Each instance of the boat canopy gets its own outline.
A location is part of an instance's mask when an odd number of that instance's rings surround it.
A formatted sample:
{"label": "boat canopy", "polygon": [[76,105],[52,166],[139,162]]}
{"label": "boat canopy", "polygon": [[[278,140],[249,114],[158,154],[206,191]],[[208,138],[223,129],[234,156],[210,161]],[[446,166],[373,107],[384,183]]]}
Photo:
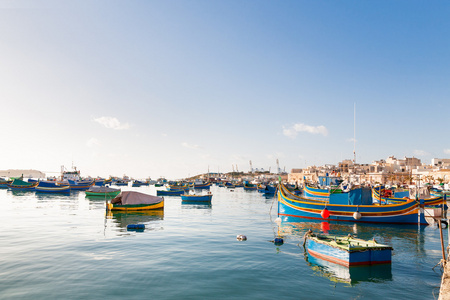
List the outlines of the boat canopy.
{"label": "boat canopy", "polygon": [[120,194],[111,200],[111,203],[115,204],[128,205],[149,204],[153,204],[161,202],[163,198],[138,192],[132,191],[122,191]]}

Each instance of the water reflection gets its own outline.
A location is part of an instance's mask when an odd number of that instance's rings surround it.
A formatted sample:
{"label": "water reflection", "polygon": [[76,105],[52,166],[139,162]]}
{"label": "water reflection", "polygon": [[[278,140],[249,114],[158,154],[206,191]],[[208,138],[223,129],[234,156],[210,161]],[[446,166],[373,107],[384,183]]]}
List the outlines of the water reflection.
{"label": "water reflection", "polygon": [[304,258],[307,264],[313,270],[315,275],[325,277],[334,282],[347,283],[351,285],[354,285],[360,282],[377,282],[392,281],[392,269],[391,264],[376,265],[370,266],[362,266],[346,267],[336,264],[308,255],[305,250]]}
{"label": "water reflection", "polygon": [[212,205],[211,202],[207,202],[189,201],[183,201],[181,202],[182,206],[182,209],[195,209],[206,210],[210,210],[212,209]]}
{"label": "water reflection", "polygon": [[157,230],[162,229],[162,225],[158,221],[164,220],[164,210],[148,210],[150,211],[134,212],[127,212],[129,213],[121,212],[116,212],[108,211],[106,215],[106,219],[112,220],[114,224],[118,227],[126,230],[128,225],[133,224],[145,224],[146,226],[145,230]]}

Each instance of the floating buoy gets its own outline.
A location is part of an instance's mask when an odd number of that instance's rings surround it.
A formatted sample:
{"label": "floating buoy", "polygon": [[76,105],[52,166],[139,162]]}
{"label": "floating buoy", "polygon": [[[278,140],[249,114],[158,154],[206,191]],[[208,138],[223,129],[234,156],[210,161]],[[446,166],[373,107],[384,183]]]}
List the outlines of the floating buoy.
{"label": "floating buoy", "polygon": [[327,208],[324,208],[321,213],[322,218],[327,219],[330,215],[330,213]]}
{"label": "floating buoy", "polygon": [[355,220],[359,220],[361,217],[361,215],[358,211],[353,213],[353,217]]}
{"label": "floating buoy", "polygon": [[276,246],[278,246],[283,245],[284,241],[283,238],[279,237],[277,238],[275,238],[274,241],[273,241]]}
{"label": "floating buoy", "polygon": [[130,224],[128,225],[127,226],[127,230],[143,230],[145,229],[145,225],[143,224]]}
{"label": "floating buoy", "polygon": [[246,239],[248,238],[244,235],[237,235],[237,240],[242,241],[248,240]]}

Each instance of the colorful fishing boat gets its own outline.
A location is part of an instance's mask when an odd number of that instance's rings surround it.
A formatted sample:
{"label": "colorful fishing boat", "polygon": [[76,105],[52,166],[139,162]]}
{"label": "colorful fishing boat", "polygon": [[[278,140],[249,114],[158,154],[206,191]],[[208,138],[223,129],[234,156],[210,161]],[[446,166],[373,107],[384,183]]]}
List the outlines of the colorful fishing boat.
{"label": "colorful fishing boat", "polygon": [[145,210],[164,209],[164,198],[155,196],[133,191],[124,191],[107,203],[107,210],[114,211],[140,211]]}
{"label": "colorful fishing boat", "polygon": [[185,193],[185,191],[183,190],[157,190],[157,196],[179,196]]}
{"label": "colorful fishing boat", "polygon": [[343,193],[342,189],[336,186],[333,186],[329,188],[324,188],[316,187],[310,186],[312,185],[305,184],[303,188],[303,195],[306,197],[321,199],[328,199],[330,196],[330,194],[336,194]]}
{"label": "colorful fishing boat", "polygon": [[209,190],[212,184],[209,182],[207,183],[194,183],[193,185],[194,189],[207,189]]}
{"label": "colorful fishing boat", "polygon": [[322,220],[352,222],[371,223],[406,224],[416,224],[427,225],[424,215],[423,210],[419,208],[419,202],[410,199],[402,203],[379,205],[373,204],[371,194],[371,189],[364,188],[354,189],[347,193],[347,198],[330,196],[329,200],[316,200],[294,195],[287,190],[283,185],[278,185],[278,215],[282,217],[286,220],[290,218],[301,218]]}
{"label": "colorful fishing boat", "polygon": [[318,258],[347,267],[367,265],[386,264],[390,264],[392,255],[392,247],[380,244],[374,240],[363,240],[350,236],[340,236],[318,235],[309,231],[305,236],[305,247],[309,255]]}
{"label": "colorful fishing boat", "polygon": [[411,199],[416,199],[416,197],[423,202],[423,205],[427,206],[446,205],[444,197],[440,196],[432,196],[431,198],[429,193],[425,196],[420,194],[416,195],[408,190],[400,191],[396,192],[389,189],[387,189],[383,186],[379,186],[372,189],[372,195],[374,202],[381,203],[402,203],[407,201]]}
{"label": "colorful fishing boat", "polygon": [[146,182],[137,180],[134,180],[132,183],[132,187],[138,187],[148,185]]}
{"label": "colorful fishing boat", "polygon": [[45,193],[66,193],[66,194],[70,193],[70,186],[66,184],[57,184],[56,182],[52,181],[39,181],[37,186],[35,188],[36,192]]}
{"label": "colorful fishing boat", "polygon": [[13,190],[35,190],[35,188],[38,184],[38,182],[36,182],[30,183],[17,178],[15,178],[12,182],[7,184],[7,187]]}
{"label": "colorful fishing boat", "polygon": [[12,182],[11,180],[7,180],[3,178],[0,178],[0,188],[7,188],[7,184],[9,183],[13,183]]}
{"label": "colorful fishing boat", "polygon": [[[72,190],[86,190],[90,188],[90,187],[94,185],[94,180],[75,180],[77,181],[71,180],[67,180],[67,181],[69,185]],[[64,183],[63,181],[62,183]]]}
{"label": "colorful fishing boat", "polygon": [[256,191],[257,189],[257,185],[248,183],[244,183],[243,187],[245,191]]}
{"label": "colorful fishing boat", "polygon": [[102,198],[106,197],[110,198],[111,197],[113,198],[117,196],[121,191],[121,189],[106,187],[94,186],[96,185],[92,186],[85,192],[87,197],[102,197]]}
{"label": "colorful fishing boat", "polygon": [[208,194],[204,195],[189,194],[185,194],[181,195],[181,197],[182,201],[195,202],[211,202],[212,198],[212,194],[209,192]]}

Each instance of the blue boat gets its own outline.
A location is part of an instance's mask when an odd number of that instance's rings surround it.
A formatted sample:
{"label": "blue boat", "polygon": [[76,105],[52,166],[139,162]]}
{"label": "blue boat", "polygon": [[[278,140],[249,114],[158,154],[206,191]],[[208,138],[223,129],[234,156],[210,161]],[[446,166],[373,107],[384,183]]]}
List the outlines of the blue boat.
{"label": "blue boat", "polygon": [[211,202],[212,196],[212,195],[213,194],[209,193],[205,195],[183,194],[181,197],[182,201],[197,202]]}
{"label": "blue boat", "polygon": [[205,189],[209,190],[211,186],[211,183],[205,183],[197,184],[199,183],[194,183],[194,186],[193,184],[194,189]]}
{"label": "blue boat", "polygon": [[183,190],[157,190],[157,196],[179,196],[183,194],[184,194],[185,191]]}
{"label": "blue boat", "polygon": [[69,185],[65,185],[57,184],[56,182],[52,181],[40,181],[36,187],[35,188],[36,192],[47,193],[70,193],[70,187]]}
{"label": "blue boat", "polygon": [[[341,194],[335,194],[341,197],[335,197],[332,193],[329,200],[316,200],[294,195],[287,190],[283,185],[278,185],[278,215],[286,221],[290,218],[302,218],[320,220],[371,223],[404,224],[413,224],[428,225],[425,219],[422,207],[419,209],[420,202],[410,199],[402,203],[394,204],[376,205],[372,203],[371,189],[360,188],[351,190],[349,193]],[[347,195],[346,199],[341,195]]]}
{"label": "blue boat", "polygon": [[243,187],[245,191],[256,191],[257,189],[257,185],[252,184],[248,183],[244,183]]}
{"label": "blue boat", "polygon": [[392,255],[392,247],[385,245],[379,244],[374,240],[364,240],[352,237],[351,235],[347,236],[338,236],[318,235],[309,231],[305,237],[305,247],[309,255],[318,258],[347,267],[367,265],[386,264],[390,264]]}
{"label": "blue boat", "polygon": [[[85,190],[89,189],[93,184],[94,186],[94,180],[68,180],[68,183],[71,189],[74,190]],[[59,184],[64,184],[64,182],[63,182]]]}
{"label": "blue boat", "polygon": [[342,189],[339,188],[335,186],[335,187],[326,188],[318,187],[314,187],[310,185],[306,184],[305,184],[303,188],[303,196],[318,199],[328,199],[330,198],[330,194],[339,194],[343,193]]}

